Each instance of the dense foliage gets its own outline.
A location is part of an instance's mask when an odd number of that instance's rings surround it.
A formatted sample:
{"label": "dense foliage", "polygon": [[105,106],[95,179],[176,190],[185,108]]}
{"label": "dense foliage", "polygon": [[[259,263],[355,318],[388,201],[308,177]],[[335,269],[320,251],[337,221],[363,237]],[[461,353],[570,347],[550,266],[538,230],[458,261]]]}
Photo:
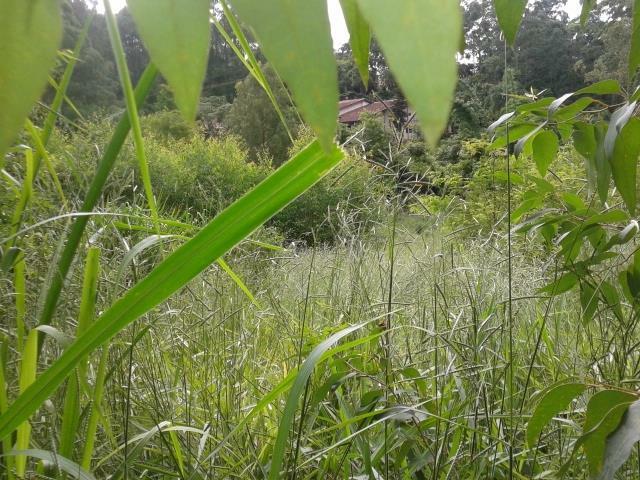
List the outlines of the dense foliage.
{"label": "dense foliage", "polygon": [[[566,0],[340,0],[350,42],[333,51],[326,1],[250,0],[132,0],[118,13],[83,0],[0,0],[0,42],[5,50],[0,77],[0,478],[412,478],[637,478],[640,471],[640,353],[640,268],[638,207],[640,0],[583,0],[581,17],[569,18]],[[338,123],[338,99],[362,99],[376,105],[347,124]]]}

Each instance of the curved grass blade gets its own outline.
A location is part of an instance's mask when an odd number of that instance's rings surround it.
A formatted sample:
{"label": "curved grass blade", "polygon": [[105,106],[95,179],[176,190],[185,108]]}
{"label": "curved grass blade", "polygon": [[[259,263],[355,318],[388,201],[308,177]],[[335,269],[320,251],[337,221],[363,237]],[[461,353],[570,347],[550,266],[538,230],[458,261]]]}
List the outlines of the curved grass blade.
{"label": "curved grass blade", "polygon": [[22,393],[0,418],[0,440],[9,434],[35,411],[52,394],[83,358],[115,335],[135,320],[152,309],[185,285],[275,214],[317,182],[342,160],[343,152],[335,146],[331,154],[326,154],[317,140],[310,145],[225,210],[188,242],[179,248],[159,265],[143,280],[133,287],[115,303],[45,371],[29,389]]}
{"label": "curved grass blade", "polygon": [[[221,4],[225,16],[232,30],[242,49],[241,51],[216,17],[212,15],[212,20],[217,29],[245,67],[263,89],[269,98],[291,142],[293,142],[294,138],[280,106],[264,73],[252,50],[250,45],[235,16],[224,0]],[[290,100],[289,92],[285,87],[285,91]]]}
{"label": "curved grass blade", "polygon": [[281,477],[281,470],[291,426],[294,420],[295,414],[300,398],[311,375],[316,366],[324,354],[343,338],[363,328],[368,323],[363,323],[342,330],[334,334],[314,348],[311,353],[302,365],[296,377],[288,396],[284,411],[279,425],[277,438],[274,445],[270,468],[269,479],[274,480]]}
{"label": "curved grass blade", "polygon": [[148,163],[145,151],[137,105],[134,92],[116,19],[110,5],[110,0],[104,0],[106,23],[114,55],[116,60],[116,64],[125,98],[126,106],[131,126],[137,160],[144,188],[147,201],[155,227],[159,231],[159,217],[154,195],[153,194]]}
{"label": "curved grass blade", "polygon": [[74,462],[63,456],[49,451],[37,449],[30,449],[28,450],[20,450],[8,452],[5,456],[20,456],[36,458],[50,463],[57,466],[59,470],[64,472],[77,480],[95,480],[94,476]]}

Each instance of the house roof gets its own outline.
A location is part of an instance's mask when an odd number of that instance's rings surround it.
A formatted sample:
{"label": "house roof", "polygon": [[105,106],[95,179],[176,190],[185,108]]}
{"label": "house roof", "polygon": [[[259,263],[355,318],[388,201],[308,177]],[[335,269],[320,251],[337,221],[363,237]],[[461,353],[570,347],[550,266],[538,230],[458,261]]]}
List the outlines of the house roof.
{"label": "house roof", "polygon": [[[369,104],[365,105],[360,108],[352,110],[340,115],[339,120],[342,123],[355,123],[359,121],[362,114],[365,113],[374,114],[383,112],[387,110],[391,109],[395,101],[391,100],[383,102],[376,102]],[[357,100],[360,101],[361,99]]]}
{"label": "house roof", "polygon": [[341,110],[350,106],[356,104],[360,102],[367,102],[366,99],[362,98],[355,98],[357,99],[353,99],[341,100],[339,103],[339,109]]}

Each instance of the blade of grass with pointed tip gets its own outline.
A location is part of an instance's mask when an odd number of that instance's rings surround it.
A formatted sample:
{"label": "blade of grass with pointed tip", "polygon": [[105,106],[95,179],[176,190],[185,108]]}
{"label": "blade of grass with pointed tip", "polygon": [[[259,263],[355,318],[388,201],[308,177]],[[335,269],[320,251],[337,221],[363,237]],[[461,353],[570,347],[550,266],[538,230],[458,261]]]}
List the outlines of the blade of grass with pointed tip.
{"label": "blade of grass with pointed tip", "polygon": [[74,462],[57,453],[38,449],[18,450],[9,452],[5,455],[17,456],[33,457],[47,462],[58,467],[63,472],[78,480],[95,480],[94,476]]}
{"label": "blade of grass with pointed tip", "polygon": [[261,308],[261,305],[257,302],[255,298],[249,289],[244,282],[222,258],[221,258],[216,261],[219,266],[223,269],[232,280],[249,299],[256,307]]}
{"label": "blade of grass with pointed tip", "polygon": [[[7,338],[0,337],[0,416],[8,409],[8,400],[5,367],[7,358],[8,348],[7,349],[8,342]],[[14,464],[14,457],[6,457],[4,460],[4,469],[6,472],[8,480],[13,480]],[[5,437],[0,443],[3,452],[7,452],[11,450],[12,446],[10,437]]]}
{"label": "blade of grass with pointed tip", "polygon": [[528,0],[494,0],[494,6],[499,25],[510,45],[514,43],[523,17],[527,6]]}
{"label": "blade of grass with pointed tip", "polygon": [[[20,394],[23,394],[34,382],[36,378],[37,362],[37,331],[34,329],[29,332],[23,349],[21,355],[19,381],[19,386]],[[24,450],[28,448],[30,443],[31,432],[30,415],[26,415],[20,422],[16,422],[17,432],[15,448],[18,450]],[[17,478],[23,478],[26,470],[26,455],[17,455],[15,461]],[[7,411],[3,416],[7,415],[11,409],[11,405]]]}
{"label": "blade of grass with pointed tip", "polygon": [[291,1],[287,0],[232,0],[231,4],[235,9],[242,21],[251,26],[264,54],[291,90],[295,101],[303,117],[315,132],[322,146],[328,153],[331,149],[337,128],[338,106],[337,66],[333,51],[326,0]]}
{"label": "blade of grass with pointed tip", "polygon": [[49,72],[55,63],[57,50],[62,34],[62,26],[59,1],[50,0],[3,0],[0,6],[0,42],[3,52],[0,64],[0,169],[4,164],[4,156],[7,149],[15,139],[31,109],[46,87]]}
{"label": "blade of grass with pointed tip", "polygon": [[110,5],[110,0],[104,0],[105,13],[105,17],[110,40],[116,63],[121,85],[124,93],[125,101],[131,127],[137,161],[149,209],[156,229],[159,230],[159,217],[155,200],[152,189],[150,174],[144,144],[136,100],[132,84],[118,27],[117,22]]}
{"label": "blade of grass with pointed tip", "polygon": [[[49,324],[53,318],[64,282],[70,270],[72,263],[90,217],[89,215],[82,215],[77,217],[71,227],[66,239],[66,243],[57,263],[53,265],[54,273],[51,277],[51,282],[45,285],[45,298],[42,309],[38,315],[39,325]],[[79,212],[87,213],[92,211],[100,198],[102,191],[130,129],[130,123],[126,113],[120,120],[105,150]],[[157,69],[151,63],[145,70],[140,79],[135,93],[137,105],[141,105],[149,93],[157,76]]]}
{"label": "blade of grass with pointed tip", "polygon": [[[22,190],[13,213],[11,222],[10,235],[15,235],[19,229],[26,208],[33,194],[33,187],[35,175],[35,161],[33,151],[28,147],[24,149],[25,165],[25,176],[22,183]],[[9,247],[14,246],[16,239],[14,238],[9,242]]]}
{"label": "blade of grass with pointed tip", "polygon": [[429,145],[435,145],[446,127],[454,97],[457,80],[457,64],[456,59],[462,27],[462,14],[458,0],[405,0],[400,8],[396,3],[385,0],[358,0],[360,9],[370,25],[401,88],[415,111]]}
{"label": "blade of grass with pointed tip", "polygon": [[287,446],[291,426],[294,420],[295,414],[300,398],[313,371],[325,352],[332,348],[335,344],[343,338],[363,328],[368,323],[363,323],[342,330],[334,334],[316,346],[302,365],[296,376],[295,380],[287,398],[287,400],[278,429],[278,434],[273,449],[271,461],[269,479],[274,480],[281,478],[281,469]]}
{"label": "blade of grass with pointed tip", "polygon": [[36,174],[40,164],[38,159],[42,159],[49,174],[50,175],[63,206],[67,207],[67,201],[59,179],[48,152],[47,152],[41,135],[38,130],[28,118],[25,124],[25,130],[28,132],[35,147],[36,153],[36,161],[34,171],[35,169]]}
{"label": "blade of grass with pointed tip", "polygon": [[371,32],[368,24],[361,13],[356,0],[340,0],[340,2],[350,37],[349,42],[351,46],[352,53],[365,88],[368,88],[369,78],[369,55],[371,39]]}
{"label": "blade of grass with pointed tip", "polygon": [[22,351],[26,330],[25,324],[26,314],[26,290],[25,267],[24,253],[20,252],[14,266],[14,283],[15,297],[16,319],[16,351]]}
{"label": "blade of grass with pointed tip", "polygon": [[245,238],[266,221],[322,178],[342,160],[343,152],[336,146],[328,155],[317,141],[311,144],[222,212],[196,235],[157,266],[148,276],[133,287],[117,301],[43,373],[29,389],[20,395],[0,418],[0,440],[10,433],[14,428],[27,418],[52,394],[83,358],[115,335],[135,320],[152,309],[182,287]]}
{"label": "blade of grass with pointed tip", "polygon": [[209,18],[210,0],[127,0],[129,10],[135,21],[137,29],[153,61],[167,81],[174,95],[176,104],[185,119],[190,122],[195,120],[201,91],[207,68],[210,40],[210,29]]}
{"label": "blade of grass with pointed tip", "polygon": [[[236,46],[234,41],[229,35],[215,16],[211,17],[214,24],[227,43],[232,49],[240,61],[242,62],[249,72],[263,89],[269,98],[277,113],[281,123],[285,129],[292,143],[294,139],[286,120],[269,83],[259,63],[256,58],[248,41],[234,14],[230,10],[224,0],[221,4],[226,19],[231,27],[233,32],[241,47],[242,51]],[[285,88],[288,97],[292,105],[293,103],[288,92]]]}
{"label": "blade of grass with pointed tip", "polygon": [[[65,394],[62,422],[60,433],[60,444],[59,451],[62,456],[72,459],[74,448],[74,443],[80,419],[78,412],[80,408],[80,387],[87,381],[87,362],[86,356],[78,365],[76,372],[70,376]],[[88,249],[83,278],[83,283],[76,336],[81,336],[90,326],[95,315],[95,302],[97,293],[100,251],[97,247]]]}

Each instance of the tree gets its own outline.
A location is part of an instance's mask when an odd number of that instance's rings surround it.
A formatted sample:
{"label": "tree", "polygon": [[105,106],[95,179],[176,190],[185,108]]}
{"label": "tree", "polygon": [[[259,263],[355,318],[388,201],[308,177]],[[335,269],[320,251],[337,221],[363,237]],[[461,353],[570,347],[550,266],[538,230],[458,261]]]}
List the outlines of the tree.
{"label": "tree", "polygon": [[[291,140],[274,107],[266,93],[252,76],[248,76],[236,85],[236,97],[225,119],[225,125],[229,131],[242,137],[255,155],[266,150],[271,155],[275,163],[279,164],[286,160],[288,149],[291,145]],[[272,89],[277,102],[279,104],[291,133],[295,135],[298,128],[297,115],[284,87],[275,72],[268,65],[264,70],[265,75]]]}

